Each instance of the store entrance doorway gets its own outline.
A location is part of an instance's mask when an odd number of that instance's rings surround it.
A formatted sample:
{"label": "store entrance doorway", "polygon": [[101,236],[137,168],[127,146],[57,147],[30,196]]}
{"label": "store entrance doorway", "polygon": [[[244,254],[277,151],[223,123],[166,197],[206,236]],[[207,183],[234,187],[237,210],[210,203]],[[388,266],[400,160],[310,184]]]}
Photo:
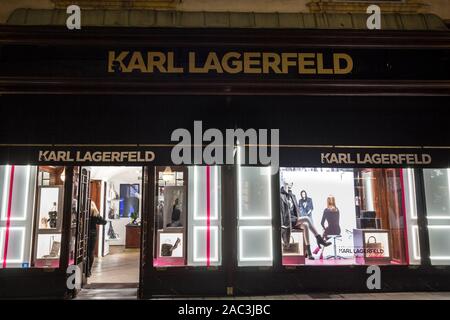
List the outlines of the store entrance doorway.
{"label": "store entrance doorway", "polygon": [[142,189],[142,167],[90,167],[90,196],[91,212],[89,220],[89,237],[87,253],[86,281],[83,288],[102,289],[138,288],[139,282],[141,235],[141,221],[143,204]]}

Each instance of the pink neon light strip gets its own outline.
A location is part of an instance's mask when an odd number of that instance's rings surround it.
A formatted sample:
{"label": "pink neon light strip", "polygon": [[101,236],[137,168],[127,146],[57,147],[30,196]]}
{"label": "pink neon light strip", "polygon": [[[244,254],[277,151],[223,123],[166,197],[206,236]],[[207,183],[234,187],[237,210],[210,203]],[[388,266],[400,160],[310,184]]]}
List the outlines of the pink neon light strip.
{"label": "pink neon light strip", "polygon": [[211,252],[210,251],[211,247],[210,243],[211,237],[210,227],[211,209],[211,205],[210,184],[210,166],[206,166],[206,205],[207,209],[206,230],[206,256],[207,260],[206,263],[209,268],[210,264],[210,256]]}
{"label": "pink neon light strip", "polygon": [[405,247],[406,255],[406,264],[408,264],[409,266],[410,260],[409,254],[408,239],[408,228],[406,216],[407,212],[406,211],[406,202],[405,198],[404,181],[403,169],[399,169],[400,173],[401,193],[402,208],[404,221],[404,233],[403,231]]}
{"label": "pink neon light strip", "polygon": [[9,188],[8,203],[7,210],[6,229],[4,246],[3,267],[4,268],[6,268],[7,264],[7,260],[9,241],[10,226],[11,222],[10,220],[11,218],[11,214],[12,200],[14,181],[15,167],[13,164],[11,167],[10,177]]}

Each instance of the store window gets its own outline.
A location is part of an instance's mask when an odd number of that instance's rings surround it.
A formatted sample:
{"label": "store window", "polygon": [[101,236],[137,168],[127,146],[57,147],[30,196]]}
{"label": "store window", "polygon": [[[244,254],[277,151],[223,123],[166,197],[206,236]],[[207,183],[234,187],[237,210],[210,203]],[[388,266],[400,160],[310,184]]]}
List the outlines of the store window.
{"label": "store window", "polygon": [[157,187],[156,195],[155,230],[154,266],[158,267],[179,266],[221,266],[221,249],[222,245],[221,234],[221,168],[217,166],[189,166],[185,167],[173,166],[171,167],[156,167]]}
{"label": "store window", "polygon": [[6,165],[0,167],[0,202],[1,206],[0,225],[0,261],[2,268],[59,267],[59,261],[61,244],[63,197],[63,180],[62,175],[64,171],[64,167],[46,167],[26,166]]}
{"label": "store window", "polygon": [[433,265],[450,265],[450,169],[424,169],[423,171],[424,177],[428,230],[430,246],[430,258]]}
{"label": "store window", "polygon": [[237,182],[238,222],[238,266],[273,266],[272,217],[272,175],[270,167],[250,167],[238,166]]}
{"label": "store window", "polygon": [[403,174],[401,169],[348,169],[326,168],[280,168],[280,206],[282,261],[284,265],[333,265],[374,264],[408,264],[408,255],[405,208],[404,201]]}

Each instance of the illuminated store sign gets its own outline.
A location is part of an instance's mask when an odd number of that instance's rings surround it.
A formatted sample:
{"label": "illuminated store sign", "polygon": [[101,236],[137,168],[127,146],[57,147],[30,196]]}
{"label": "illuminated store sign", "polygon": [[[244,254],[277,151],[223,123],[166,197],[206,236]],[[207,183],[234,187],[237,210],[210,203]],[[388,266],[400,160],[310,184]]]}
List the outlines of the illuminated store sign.
{"label": "illuminated store sign", "polygon": [[432,159],[431,155],[427,154],[400,154],[376,153],[372,154],[366,153],[358,153],[354,154],[348,153],[321,153],[321,164],[364,164],[403,165],[426,165],[431,163]]}
{"label": "illuminated store sign", "polygon": [[[148,73],[200,73],[236,74],[240,73],[249,74],[287,74],[293,72],[304,75],[313,75],[318,74],[330,75],[334,74],[341,75],[352,73],[353,65],[353,60],[347,53],[341,53],[326,54],[318,52],[285,52],[281,53],[271,52],[240,52],[230,51],[222,54],[212,51],[207,53],[205,58],[201,59],[196,52],[189,52],[186,57],[176,57],[174,52],[149,51],[144,53],[139,51],[109,51],[108,58],[108,73],[129,73],[133,72]],[[176,61],[187,61],[187,66],[176,65]]]}
{"label": "illuminated store sign", "polygon": [[91,152],[89,151],[84,152],[78,151],[76,152],[66,151],[39,150],[39,162],[46,162],[50,161],[61,162],[109,162],[113,163],[122,162],[152,162],[155,158],[154,152],[150,151],[140,152],[142,151],[124,151],[120,152],[100,151]]}

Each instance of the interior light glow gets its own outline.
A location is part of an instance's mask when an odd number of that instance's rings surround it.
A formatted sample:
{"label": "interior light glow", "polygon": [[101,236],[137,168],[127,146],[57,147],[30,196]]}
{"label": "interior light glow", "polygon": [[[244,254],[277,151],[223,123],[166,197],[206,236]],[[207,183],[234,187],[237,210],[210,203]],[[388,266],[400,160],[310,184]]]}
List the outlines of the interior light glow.
{"label": "interior light glow", "polygon": [[242,186],[241,176],[242,172],[241,171],[240,147],[241,146],[237,145],[237,157],[236,161],[237,167],[238,195],[238,218],[241,219],[242,219]]}
{"label": "interior light glow", "polygon": [[173,173],[170,167],[168,165],[163,172],[162,177],[162,178],[164,182],[169,182],[173,180]]}
{"label": "interior light glow", "polygon": [[[21,263],[23,262],[25,246],[25,227],[11,227],[9,228],[10,232],[10,238],[13,231],[17,232],[17,231],[21,232],[21,242],[20,249],[21,247],[19,259],[6,259],[6,263]],[[0,259],[0,263],[4,263],[4,239],[6,235],[6,227],[1,227],[0,230],[0,253],[1,251]]]}
{"label": "interior light glow", "polygon": [[415,197],[415,189],[414,178],[414,174],[412,169],[406,169],[407,174],[408,178],[407,180],[408,184],[408,195],[410,210],[410,217],[413,219],[417,219],[417,212],[415,202],[416,198]]}
{"label": "interior light glow", "polygon": [[213,168],[214,172],[214,177],[215,191],[214,197],[215,199],[214,212],[214,216],[210,217],[211,220],[216,220],[218,219],[219,207],[218,201],[219,199],[219,183],[218,174],[219,168],[218,166],[214,166]]}
{"label": "interior light glow", "polygon": [[65,168],[64,168],[60,176],[61,181],[65,182],[66,175],[65,172]]}
{"label": "interior light glow", "polygon": [[[256,215],[247,216],[242,213],[242,201],[240,197],[241,195],[241,190],[240,186],[242,182],[240,178],[240,173],[238,174],[239,178],[238,183],[239,189],[238,187],[239,195],[239,218],[243,220],[272,220],[272,201],[271,197],[272,193],[272,184],[271,167],[258,167],[258,168],[263,176],[264,174],[267,178],[267,186],[268,190],[267,201],[267,209],[266,214]],[[241,171],[238,169],[239,173]]]}
{"label": "interior light glow", "polygon": [[[435,225],[431,226],[428,226],[428,229],[434,229],[443,230],[447,229],[450,230],[450,225]],[[430,256],[430,259],[435,260],[450,260],[450,256]]]}
{"label": "interior light glow", "polygon": [[[24,208],[22,216],[18,217],[15,217],[11,216],[10,220],[13,221],[25,221],[27,216],[28,210],[28,209],[29,189],[30,185],[31,165],[27,165],[26,167],[26,171],[25,188],[23,195],[24,199]],[[15,190],[20,190],[20,187],[18,188]]]}
{"label": "interior light glow", "polygon": [[[448,168],[447,171],[447,179],[448,187],[447,185],[448,189],[447,189],[449,192],[450,195],[450,168]],[[450,199],[448,199],[449,200],[450,202]]]}
{"label": "interior light glow", "polygon": [[450,225],[431,225],[433,226],[428,226],[428,229],[450,229]]}
{"label": "interior light glow", "polygon": [[[194,262],[205,262],[207,261],[207,257],[199,257],[198,247],[199,241],[202,245],[206,240],[206,237],[204,237],[204,242],[203,239],[199,239],[200,237],[199,235],[200,231],[206,231],[208,227],[204,226],[194,226],[193,231],[193,240],[194,254],[193,258]],[[212,226],[211,228],[210,226],[211,235],[213,235],[213,239],[209,240],[214,243],[214,253],[215,254],[210,257],[210,261],[217,262],[219,261],[218,254],[219,243],[218,238],[218,226]]]}
{"label": "interior light glow", "polygon": [[193,194],[194,192],[193,201],[194,219],[194,220],[198,220],[199,218],[197,202],[197,190],[198,186],[197,179],[197,166],[193,166],[193,172],[194,170],[193,177]]}
{"label": "interior light glow", "polygon": [[8,185],[8,178],[10,174],[10,166],[6,164],[4,174],[3,191],[1,213],[1,220],[6,220],[7,216],[7,212],[6,214],[7,209],[7,205]]}
{"label": "interior light glow", "polygon": [[415,260],[419,260],[421,259],[419,249],[418,251],[419,246],[419,244],[418,226],[416,225],[414,226],[412,226],[412,238],[414,258]]}
{"label": "interior light glow", "polygon": [[[239,227],[239,260],[242,261],[273,261],[272,240],[272,227],[270,226],[243,226]],[[268,240],[268,247],[270,252],[269,256],[253,257],[245,257],[243,254],[243,233],[246,231],[257,231],[255,230],[264,231],[268,231],[268,237],[265,238]]]}
{"label": "interior light glow", "polygon": [[[198,179],[198,166],[194,166],[193,181],[194,186],[193,187],[193,200],[194,220],[199,221],[203,221],[207,220],[207,215],[200,215],[198,211],[198,193],[199,186]],[[213,171],[213,177],[211,185],[214,185],[215,194],[213,194],[214,198],[214,207],[210,216],[210,220],[217,220],[219,211],[218,204],[219,191],[218,168],[217,166],[210,167]]]}

